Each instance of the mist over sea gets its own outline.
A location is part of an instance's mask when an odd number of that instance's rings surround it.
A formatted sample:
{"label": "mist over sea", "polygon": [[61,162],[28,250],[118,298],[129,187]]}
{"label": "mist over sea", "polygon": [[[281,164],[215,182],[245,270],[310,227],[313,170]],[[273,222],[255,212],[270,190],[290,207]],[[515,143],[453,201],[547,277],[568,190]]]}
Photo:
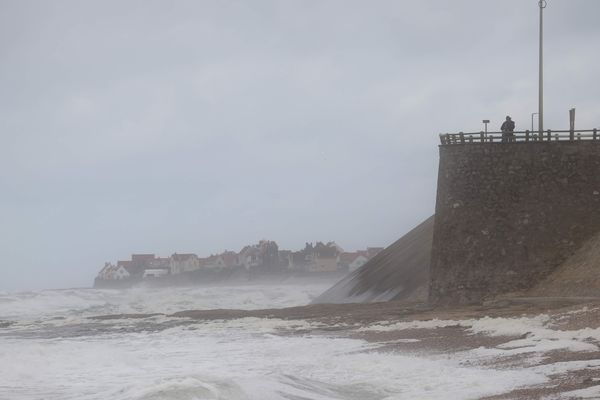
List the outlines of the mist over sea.
{"label": "mist over sea", "polygon": [[[0,293],[0,399],[61,399],[142,399],[146,400],[247,399],[441,399],[451,390],[454,399],[470,399],[505,389],[527,378],[514,371],[494,371],[481,368],[464,368],[458,361],[439,356],[404,355],[383,350],[380,344],[331,334],[305,321],[249,318],[229,320],[198,321],[164,316],[169,313],[192,309],[250,309],[287,307],[306,304],[330,286],[331,282],[312,283],[294,282],[276,285],[244,285],[211,287],[114,290],[79,289],[49,290],[19,293]],[[151,318],[89,319],[100,314],[161,313]]]}

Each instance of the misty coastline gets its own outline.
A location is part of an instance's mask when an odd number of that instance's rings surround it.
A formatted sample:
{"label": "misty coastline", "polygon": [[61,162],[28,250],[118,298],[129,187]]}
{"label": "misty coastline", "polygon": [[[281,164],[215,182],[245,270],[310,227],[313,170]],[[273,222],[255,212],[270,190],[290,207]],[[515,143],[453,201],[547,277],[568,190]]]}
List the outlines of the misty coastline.
{"label": "misty coastline", "polygon": [[95,279],[93,287],[99,289],[157,288],[180,287],[196,287],[231,285],[248,285],[302,283],[308,284],[323,283],[332,285],[347,275],[346,271],[321,272],[317,273],[305,272],[252,273],[244,269],[240,268],[233,270],[200,270],[174,275],[167,275],[157,278],[111,280]]}

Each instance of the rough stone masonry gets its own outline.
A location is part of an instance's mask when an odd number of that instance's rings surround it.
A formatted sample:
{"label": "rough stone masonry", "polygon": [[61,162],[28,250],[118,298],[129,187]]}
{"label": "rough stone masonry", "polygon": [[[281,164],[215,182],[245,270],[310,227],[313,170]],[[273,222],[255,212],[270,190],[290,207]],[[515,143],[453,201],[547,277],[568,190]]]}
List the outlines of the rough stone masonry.
{"label": "rough stone masonry", "polygon": [[435,305],[477,303],[495,295],[531,287],[551,272],[587,239],[600,230],[600,141],[477,143],[440,146],[440,158],[432,253],[429,301]]}

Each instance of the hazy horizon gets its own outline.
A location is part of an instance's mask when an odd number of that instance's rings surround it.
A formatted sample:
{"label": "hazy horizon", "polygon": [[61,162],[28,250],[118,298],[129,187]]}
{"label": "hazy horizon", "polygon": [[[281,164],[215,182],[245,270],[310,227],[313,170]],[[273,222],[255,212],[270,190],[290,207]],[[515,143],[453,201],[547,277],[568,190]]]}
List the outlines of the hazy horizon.
{"label": "hazy horizon", "polygon": [[[261,239],[275,240],[284,249],[298,249],[306,242],[334,240],[346,250],[388,245],[434,213],[439,132],[481,131],[483,119],[491,119],[490,130],[497,130],[507,114],[513,117],[519,131],[531,127],[531,113],[537,111],[538,1],[506,0],[500,2],[427,0],[366,2],[338,0],[317,2],[235,1],[128,1],[78,2],[0,1],[0,126],[3,144],[0,148],[0,251],[2,255],[0,290],[13,290],[89,286],[104,262],[130,258],[130,253],[154,253],[164,256],[180,251],[206,255],[227,249],[236,251]],[[600,126],[600,84],[596,78],[599,2],[591,0],[548,0],[545,16],[545,128],[567,129],[569,108],[576,107],[578,128]]]}

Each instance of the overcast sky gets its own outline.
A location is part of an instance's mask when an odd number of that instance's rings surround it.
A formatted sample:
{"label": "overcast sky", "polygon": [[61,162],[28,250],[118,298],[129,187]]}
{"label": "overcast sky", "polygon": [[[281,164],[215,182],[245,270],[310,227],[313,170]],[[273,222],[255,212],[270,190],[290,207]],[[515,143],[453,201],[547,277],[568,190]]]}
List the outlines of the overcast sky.
{"label": "overcast sky", "polygon": [[[89,286],[104,262],[128,258],[131,253],[151,252],[166,257],[174,252],[194,252],[202,256],[266,239],[276,240],[282,248],[299,249],[307,241],[334,240],[347,250],[388,245],[434,212],[440,132],[482,130],[481,119],[490,118],[496,131],[507,113],[513,117],[518,129],[527,129],[537,108],[537,49],[538,9],[536,0],[250,1],[0,1],[0,290]],[[561,129],[568,127],[568,108],[577,107],[578,128],[600,127],[600,33],[598,0],[549,0],[545,14],[546,128]]]}

